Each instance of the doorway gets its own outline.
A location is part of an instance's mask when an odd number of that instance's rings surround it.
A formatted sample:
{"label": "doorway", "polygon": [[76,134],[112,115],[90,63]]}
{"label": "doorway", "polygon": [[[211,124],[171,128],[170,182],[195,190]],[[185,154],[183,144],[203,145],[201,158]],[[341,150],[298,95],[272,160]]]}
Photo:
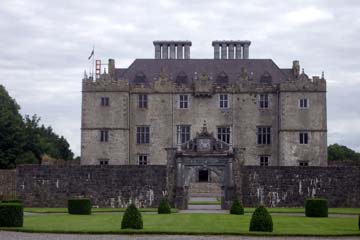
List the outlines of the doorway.
{"label": "doorway", "polygon": [[199,179],[199,182],[209,182],[209,171],[207,170],[199,170],[199,177],[198,175]]}

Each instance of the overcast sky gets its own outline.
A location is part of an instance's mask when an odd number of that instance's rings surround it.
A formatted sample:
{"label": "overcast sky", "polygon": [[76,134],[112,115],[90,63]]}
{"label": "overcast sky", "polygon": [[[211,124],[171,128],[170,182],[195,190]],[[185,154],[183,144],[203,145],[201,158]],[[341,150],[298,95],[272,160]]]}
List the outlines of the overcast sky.
{"label": "overcast sky", "polygon": [[191,51],[191,58],[213,58],[212,40],[221,39],[251,40],[250,58],[271,58],[282,68],[290,68],[294,59],[299,59],[301,66],[309,76],[320,75],[324,70],[328,85],[327,105],[328,109],[328,142],[343,144],[360,151],[360,14],[360,1],[278,1],[222,1],[218,0],[188,1],[153,1],[143,0],[121,1],[29,0],[25,1],[9,0],[0,0],[0,81],[21,106],[21,114],[38,114],[45,125],[51,125],[57,133],[66,137],[76,155],[80,155],[80,143],[81,81],[84,70],[89,68],[88,57],[94,44],[96,58],[105,61],[109,58],[115,58],[116,67],[127,67],[135,58],[154,58],[152,40],[191,40],[193,45]]}

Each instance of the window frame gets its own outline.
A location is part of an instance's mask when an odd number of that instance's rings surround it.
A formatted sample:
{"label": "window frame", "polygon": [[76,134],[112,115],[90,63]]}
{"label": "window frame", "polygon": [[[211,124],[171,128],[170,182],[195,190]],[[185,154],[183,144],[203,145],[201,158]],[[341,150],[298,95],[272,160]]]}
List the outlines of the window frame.
{"label": "window frame", "polygon": [[222,125],[224,126],[217,126],[217,140],[218,140],[227,144],[230,145],[232,144],[232,139],[231,134],[232,136],[232,131],[231,126],[227,125]]}
{"label": "window frame", "polygon": [[[176,136],[177,140],[176,141],[178,145],[181,145],[186,143],[190,141],[191,139],[191,125],[177,125],[176,128]],[[184,139],[183,137],[184,135]],[[183,131],[184,130],[186,131]]]}
{"label": "window frame", "polygon": [[222,109],[229,109],[230,107],[229,94],[219,94],[218,100],[219,102],[219,108]]}
{"label": "window frame", "polygon": [[99,165],[104,166],[109,165],[109,159],[99,159],[98,162],[99,160]]}
{"label": "window frame", "polygon": [[299,132],[299,144],[304,145],[310,144],[309,143],[309,133],[307,132]]}
{"label": "window frame", "polygon": [[269,107],[269,94],[265,93],[261,94],[259,94],[259,108],[262,109],[268,109]]}
{"label": "window frame", "polygon": [[256,131],[257,137],[257,144],[260,145],[271,145],[272,143],[272,127],[270,126],[257,126],[257,133]]}
{"label": "window frame", "polygon": [[139,144],[150,144],[150,126],[148,125],[138,125],[140,126],[136,126],[136,143]]}
{"label": "window frame", "polygon": [[138,94],[138,108],[145,109],[149,108],[148,107],[148,94]]}
{"label": "window frame", "polygon": [[270,155],[259,155],[259,162],[260,166],[270,166]]}
{"label": "window frame", "polygon": [[305,167],[309,166],[309,161],[303,160],[299,160],[301,161],[297,161],[299,162],[299,166],[301,167]]}
{"label": "window frame", "polygon": [[101,99],[101,103],[99,104],[103,107],[107,107],[110,106],[110,99],[109,101],[110,98],[106,96],[102,96]]}
{"label": "window frame", "polygon": [[310,100],[307,98],[300,98],[298,102],[298,105],[299,109],[309,109],[310,105]]}
{"label": "window frame", "polygon": [[143,166],[149,165],[149,154],[138,154],[137,157],[137,161],[138,165]]}
{"label": "window frame", "polygon": [[100,142],[108,142],[109,140],[109,134],[110,136],[109,131],[110,130],[103,129],[101,130],[100,131]]}
{"label": "window frame", "polygon": [[[189,109],[190,107],[190,95],[188,94],[179,94],[178,101],[178,109]],[[184,99],[185,98],[187,99]]]}

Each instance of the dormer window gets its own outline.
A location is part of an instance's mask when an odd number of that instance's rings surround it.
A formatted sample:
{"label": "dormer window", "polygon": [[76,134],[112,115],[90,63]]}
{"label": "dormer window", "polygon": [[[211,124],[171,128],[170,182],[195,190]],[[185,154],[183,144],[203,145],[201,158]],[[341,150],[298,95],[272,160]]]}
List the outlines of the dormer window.
{"label": "dormer window", "polygon": [[228,76],[225,72],[221,72],[217,77],[216,79],[216,83],[220,85],[224,85],[228,84]]}
{"label": "dormer window", "polygon": [[183,72],[181,72],[177,75],[176,80],[176,84],[179,85],[186,84],[188,83],[188,79],[187,75]]}
{"label": "dormer window", "polygon": [[146,77],[144,73],[143,72],[139,72],[135,75],[134,82],[136,84],[140,84],[145,83],[146,79]]}

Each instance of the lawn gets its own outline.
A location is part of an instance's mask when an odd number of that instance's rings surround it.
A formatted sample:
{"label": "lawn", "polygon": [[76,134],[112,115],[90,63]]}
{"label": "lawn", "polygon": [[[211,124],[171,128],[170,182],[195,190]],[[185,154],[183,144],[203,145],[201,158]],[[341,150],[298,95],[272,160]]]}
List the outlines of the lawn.
{"label": "lawn", "polygon": [[[38,213],[67,213],[67,208],[25,208],[24,210],[25,212]],[[332,214],[347,214],[360,215],[360,208],[329,208],[329,213]],[[304,213],[304,208],[267,208],[270,213]],[[123,212],[127,209],[123,208],[92,208],[92,212]],[[157,208],[140,208],[138,209],[142,212],[157,212]],[[245,208],[245,213],[250,213],[254,212],[255,208]],[[176,209],[172,209],[173,214],[179,211]]]}
{"label": "lawn", "polygon": [[[263,233],[250,233],[248,230],[251,215],[245,215],[241,216],[237,215],[221,214],[173,214],[169,215],[147,214],[143,214],[144,226],[144,230],[121,230],[120,225],[122,217],[122,213],[82,215],[70,215],[66,214],[25,216],[23,228],[0,228],[5,230],[7,229],[32,232],[76,233],[127,233],[131,232],[142,233],[193,234],[265,234]],[[357,224],[358,218],[308,218],[300,216],[273,216],[274,228],[274,232],[270,235],[316,235],[320,236],[353,235],[360,235]]]}

